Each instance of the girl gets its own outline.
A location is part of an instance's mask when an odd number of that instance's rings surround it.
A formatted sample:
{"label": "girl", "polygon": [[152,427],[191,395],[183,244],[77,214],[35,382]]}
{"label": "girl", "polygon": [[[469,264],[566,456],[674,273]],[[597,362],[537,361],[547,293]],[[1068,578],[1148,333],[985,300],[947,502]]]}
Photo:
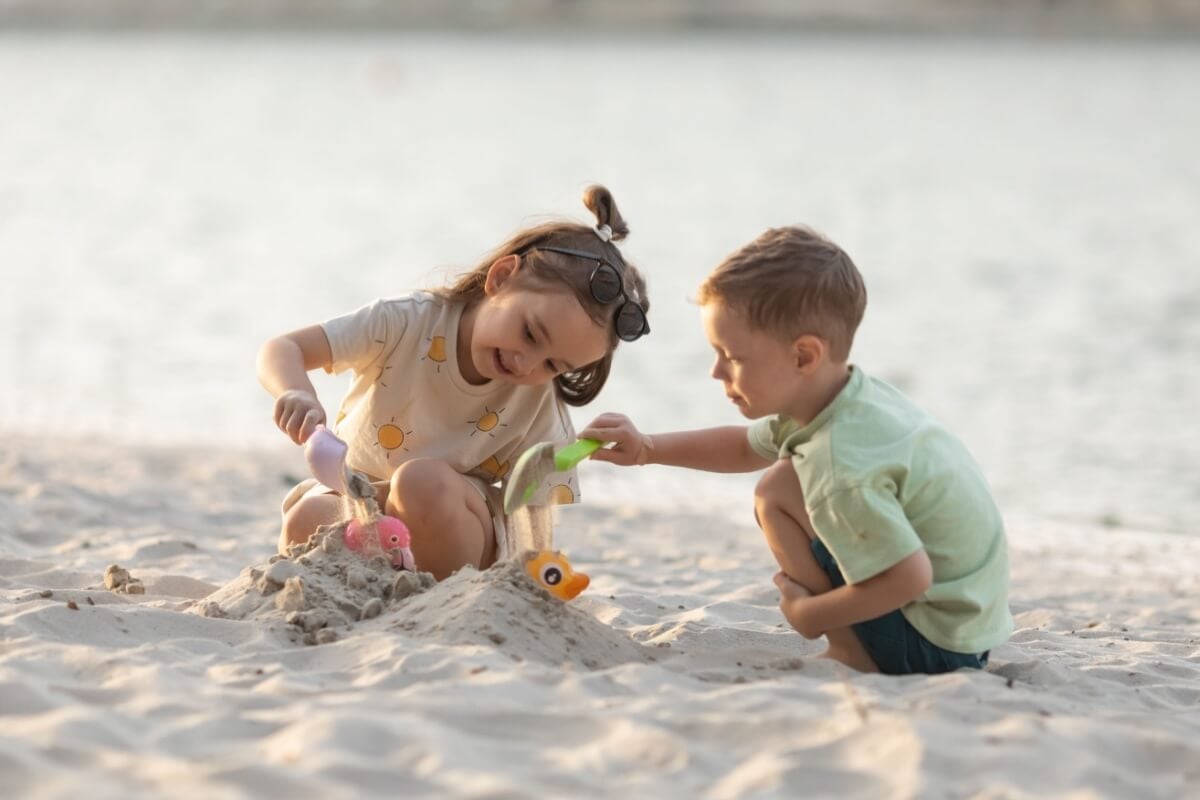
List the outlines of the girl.
{"label": "girl", "polygon": [[[591,402],[605,384],[618,341],[634,341],[648,332],[645,281],[614,244],[629,232],[607,188],[590,186],[583,201],[596,218],[596,227],[553,221],[517,233],[452,286],[374,302],[348,314],[271,339],[260,348],[257,371],[262,384],[275,398],[274,423],[299,445],[327,418],[306,372],[318,368],[337,373],[351,369],[354,378],[332,427],[350,445],[346,465],[373,478],[381,509],[409,525],[416,563],[440,580],[468,563],[482,569],[508,554],[500,482],[520,453],[539,441],[570,441],[576,436],[563,404],[578,406]],[[330,489],[310,479],[295,487],[284,499],[280,551],[307,540],[318,526],[341,520],[341,499]],[[541,488],[541,501],[572,502],[580,496],[575,475],[557,473]]]}

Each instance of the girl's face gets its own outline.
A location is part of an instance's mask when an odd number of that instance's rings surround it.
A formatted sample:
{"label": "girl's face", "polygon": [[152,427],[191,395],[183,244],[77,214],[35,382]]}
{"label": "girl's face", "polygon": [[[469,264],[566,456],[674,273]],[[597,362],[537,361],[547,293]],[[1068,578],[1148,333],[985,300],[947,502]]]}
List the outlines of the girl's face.
{"label": "girl's face", "polygon": [[460,338],[460,363],[467,381],[480,383],[489,379],[524,385],[545,384],[561,373],[575,370],[603,358],[608,351],[609,333],[590,318],[573,293],[568,290],[535,290],[522,288],[510,282],[516,266],[495,276],[498,280],[493,284],[493,276],[489,275],[486,297],[476,307],[465,312]]}

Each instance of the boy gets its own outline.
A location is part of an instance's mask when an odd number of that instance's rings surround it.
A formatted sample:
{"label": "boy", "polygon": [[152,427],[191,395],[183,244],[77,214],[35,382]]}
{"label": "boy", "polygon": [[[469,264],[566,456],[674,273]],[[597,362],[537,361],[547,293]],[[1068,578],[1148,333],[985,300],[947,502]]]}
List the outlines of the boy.
{"label": "boy", "polygon": [[717,266],[700,287],[699,299],[706,334],[716,353],[712,374],[751,425],[645,436],[622,415],[602,415],[579,435],[615,443],[592,458],[621,465],[655,463],[721,472],[744,472],[768,468],[755,491],[755,516],[782,571],[775,575],[785,619],[806,638],[827,637],[827,655],[863,672],[936,673],[986,665],[989,649],[1006,640],[1013,628],[1007,602],[1008,565],[1003,522],[980,470],[959,441],[894,388],[848,363],[850,348],[867,302],[862,276],[842,249],[805,227],[771,229]]}

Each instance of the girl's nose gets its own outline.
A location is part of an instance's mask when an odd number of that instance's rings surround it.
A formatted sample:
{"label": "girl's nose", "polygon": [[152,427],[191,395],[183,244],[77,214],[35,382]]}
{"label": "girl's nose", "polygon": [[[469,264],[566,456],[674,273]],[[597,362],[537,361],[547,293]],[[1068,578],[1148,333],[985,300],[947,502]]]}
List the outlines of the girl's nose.
{"label": "girl's nose", "polygon": [[529,373],[528,366],[531,361],[527,354],[520,352],[514,352],[512,363],[513,370],[518,377],[524,377]]}

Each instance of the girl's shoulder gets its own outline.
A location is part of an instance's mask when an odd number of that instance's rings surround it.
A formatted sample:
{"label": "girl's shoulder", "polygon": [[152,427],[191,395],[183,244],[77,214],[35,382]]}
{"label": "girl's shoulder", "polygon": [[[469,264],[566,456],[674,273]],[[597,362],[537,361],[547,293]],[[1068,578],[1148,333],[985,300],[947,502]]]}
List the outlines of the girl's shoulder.
{"label": "girl's shoulder", "polygon": [[429,306],[443,308],[451,305],[451,301],[435,292],[427,290],[415,290],[408,293],[378,297],[369,304],[382,304],[396,306],[418,308]]}
{"label": "girl's shoulder", "polygon": [[389,316],[410,320],[438,318],[448,313],[456,312],[462,304],[430,290],[417,290],[404,294],[378,297],[366,304],[361,310],[371,309]]}

